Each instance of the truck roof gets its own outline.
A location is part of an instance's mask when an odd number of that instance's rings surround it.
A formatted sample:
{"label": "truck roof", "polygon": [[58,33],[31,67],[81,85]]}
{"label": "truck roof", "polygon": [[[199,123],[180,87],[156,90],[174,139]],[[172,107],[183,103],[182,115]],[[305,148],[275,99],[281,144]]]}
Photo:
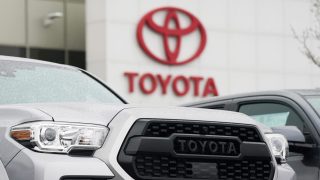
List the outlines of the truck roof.
{"label": "truck roof", "polygon": [[292,89],[288,90],[283,90],[265,91],[255,92],[245,93],[241,93],[232,95],[220,96],[208,98],[204,100],[194,102],[181,105],[184,106],[193,106],[203,104],[220,101],[229,100],[233,99],[249,97],[260,96],[278,96],[287,97],[292,99],[296,99],[297,97],[301,98],[303,96],[309,96],[316,95],[320,95],[320,89]]}

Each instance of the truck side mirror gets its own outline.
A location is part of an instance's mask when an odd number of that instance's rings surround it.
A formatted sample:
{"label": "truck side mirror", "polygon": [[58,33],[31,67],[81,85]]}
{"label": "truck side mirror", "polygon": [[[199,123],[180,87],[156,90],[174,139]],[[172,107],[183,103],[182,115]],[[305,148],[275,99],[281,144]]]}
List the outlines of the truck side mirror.
{"label": "truck side mirror", "polygon": [[283,135],[287,138],[288,142],[299,143],[305,143],[306,141],[305,137],[301,131],[295,126],[281,126],[279,127],[274,127],[270,128],[272,129],[274,133],[282,134]]}

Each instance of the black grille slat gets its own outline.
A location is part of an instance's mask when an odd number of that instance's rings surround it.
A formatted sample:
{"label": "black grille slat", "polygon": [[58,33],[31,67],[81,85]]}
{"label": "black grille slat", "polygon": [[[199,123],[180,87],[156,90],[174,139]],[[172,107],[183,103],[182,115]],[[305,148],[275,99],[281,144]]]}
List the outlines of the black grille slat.
{"label": "black grille slat", "polygon": [[230,136],[234,136],[239,137],[242,141],[257,142],[262,142],[262,141],[257,130],[251,127],[245,127],[230,125],[215,125],[201,124],[185,123],[169,122],[163,123],[165,122],[151,122],[146,129],[145,133],[144,134],[145,136],[162,137],[168,137],[174,133],[185,134],[194,134],[213,135]]}
{"label": "black grille slat", "polygon": [[135,166],[137,167],[137,171],[140,176],[149,177],[153,177],[182,178],[192,178],[192,165],[184,160],[180,159],[175,159],[167,157],[159,156],[138,156],[136,157]]}
{"label": "black grille slat", "polygon": [[[175,177],[175,178],[194,179],[194,174],[198,174],[200,171],[202,176],[210,175],[210,173],[214,173],[210,165],[215,166],[214,163],[206,163],[207,165],[201,167],[201,170],[197,170],[197,172],[193,172],[193,167],[197,166],[198,162],[192,162],[192,160],[184,159],[179,159],[170,157],[158,156],[137,156],[135,162],[135,166],[137,167],[137,171],[140,176],[153,178],[152,177],[170,178]],[[271,173],[271,166],[270,161],[264,161],[246,160],[242,161],[236,160],[234,161],[225,161],[217,162],[216,164],[218,172],[217,173],[217,178],[220,180],[268,180]]]}
{"label": "black grille slat", "polygon": [[227,180],[231,179],[236,180],[242,180],[246,179],[251,180],[269,180],[271,172],[271,166],[270,161],[259,161],[252,160],[248,161],[234,161],[218,163],[219,179],[222,180]]}

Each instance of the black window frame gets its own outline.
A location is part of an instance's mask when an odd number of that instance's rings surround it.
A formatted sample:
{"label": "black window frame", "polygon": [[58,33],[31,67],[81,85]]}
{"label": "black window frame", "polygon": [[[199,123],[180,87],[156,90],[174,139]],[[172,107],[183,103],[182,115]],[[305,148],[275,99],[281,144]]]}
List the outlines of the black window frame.
{"label": "black window frame", "polygon": [[219,100],[221,101],[216,101],[204,103],[193,105],[187,106],[189,107],[200,108],[209,109],[224,110],[228,110],[231,108],[229,107],[232,103],[232,100]]}

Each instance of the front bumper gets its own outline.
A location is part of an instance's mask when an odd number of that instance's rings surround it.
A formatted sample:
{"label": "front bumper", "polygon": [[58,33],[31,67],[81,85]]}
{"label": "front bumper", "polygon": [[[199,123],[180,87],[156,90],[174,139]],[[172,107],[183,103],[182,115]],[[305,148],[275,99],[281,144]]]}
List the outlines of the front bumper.
{"label": "front bumper", "polygon": [[[108,179],[117,180],[128,180],[133,179],[125,172],[116,172],[113,174],[104,162],[94,157],[72,157],[65,155],[45,154],[41,153],[33,152],[27,149],[20,152],[9,164],[6,169],[10,178],[14,180],[61,180],[69,178],[75,180],[79,177],[79,180],[85,178],[89,180],[104,180]],[[295,174],[291,167],[286,164],[281,165],[277,165],[276,170],[275,176],[273,180],[296,180]]]}
{"label": "front bumper", "polygon": [[110,179],[114,176],[110,170],[105,163],[97,158],[91,157],[72,157],[67,155],[53,154],[40,153],[34,152],[28,149],[24,149],[19,152],[11,162],[7,165],[6,169],[10,180],[59,180],[70,179],[85,178],[89,180]]}
{"label": "front bumper", "polygon": [[296,175],[293,169],[287,164],[283,164],[281,165],[277,165],[276,170],[277,168],[277,173],[275,177],[274,176],[274,180],[296,180]]}

